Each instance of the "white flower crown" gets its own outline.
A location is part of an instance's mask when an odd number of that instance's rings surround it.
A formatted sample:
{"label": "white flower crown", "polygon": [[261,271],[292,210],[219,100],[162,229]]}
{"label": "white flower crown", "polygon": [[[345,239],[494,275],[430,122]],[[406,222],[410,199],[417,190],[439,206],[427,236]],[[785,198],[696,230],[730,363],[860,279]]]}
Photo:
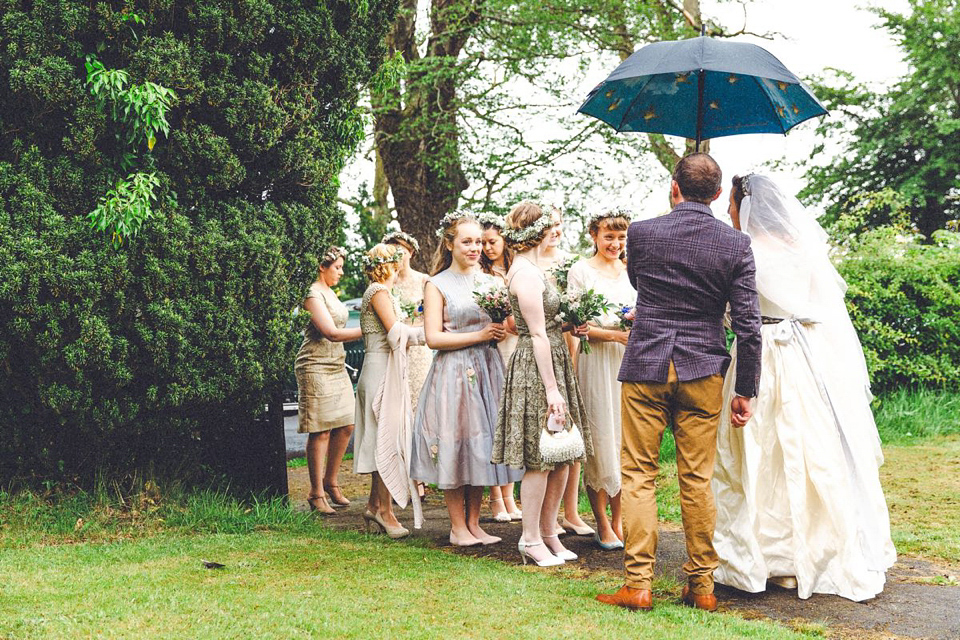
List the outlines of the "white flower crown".
{"label": "white flower crown", "polygon": [[441,220],[435,233],[438,238],[442,238],[445,232],[455,221],[466,218],[477,220],[477,216],[472,212],[465,210],[455,210],[445,215]]}
{"label": "white flower crown", "polygon": [[400,230],[390,232],[383,236],[381,243],[386,244],[393,242],[399,241],[404,243],[411,247],[415,253],[419,253],[420,249],[418,241],[411,235]]}
{"label": "white flower crown", "polygon": [[402,259],[402,253],[398,250],[389,256],[372,257],[367,253],[363,254],[361,260],[365,270],[370,270],[382,264],[393,263],[399,263]]}
{"label": "white flower crown", "polygon": [[484,212],[477,215],[477,220],[483,227],[494,227],[501,231],[503,231],[506,227],[506,223],[504,217],[494,213],[488,212]]}
{"label": "white flower crown", "polygon": [[333,264],[332,263],[341,258],[346,258],[347,254],[346,250],[342,247],[338,246],[330,246],[325,250],[320,259],[321,264],[325,262]]}
{"label": "white flower crown", "polygon": [[587,228],[589,228],[595,224],[599,224],[600,221],[605,219],[620,218],[625,218],[629,223],[632,219],[632,213],[626,209],[618,208],[616,209],[608,210],[594,214],[590,217],[587,224]]}
{"label": "white flower crown", "polygon": [[553,208],[549,213],[547,208],[541,206],[542,214],[539,218],[529,225],[522,228],[504,228],[502,235],[510,241],[517,244],[522,243],[542,235],[548,229],[554,225],[551,213]]}

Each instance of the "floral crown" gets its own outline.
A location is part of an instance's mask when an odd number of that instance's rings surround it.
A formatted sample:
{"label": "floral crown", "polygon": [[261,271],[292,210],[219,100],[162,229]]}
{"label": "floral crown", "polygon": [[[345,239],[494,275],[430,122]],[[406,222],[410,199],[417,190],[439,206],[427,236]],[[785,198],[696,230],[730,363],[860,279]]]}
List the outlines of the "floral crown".
{"label": "floral crown", "polygon": [[528,226],[520,228],[504,228],[502,235],[510,241],[516,244],[522,243],[542,235],[548,229],[554,225],[553,219],[551,214],[553,210],[560,210],[556,207],[550,207],[539,205],[542,211],[542,215]]}
{"label": "floral crown", "polygon": [[420,249],[418,241],[411,235],[400,230],[390,232],[383,236],[381,243],[386,244],[394,243],[398,241],[406,244],[414,250],[412,252],[419,253]]}
{"label": "floral crown", "polygon": [[387,256],[372,257],[367,253],[363,254],[361,259],[364,269],[368,271],[382,264],[393,263],[399,263],[402,259],[402,254],[399,250],[395,250],[391,255]]}
{"label": "floral crown", "polygon": [[494,227],[501,231],[503,231],[506,227],[506,223],[504,217],[494,213],[488,212],[484,212],[477,215],[477,220],[483,227]]}
{"label": "floral crown", "polygon": [[472,212],[465,210],[455,210],[445,215],[441,220],[435,233],[438,238],[442,238],[447,229],[458,220],[466,218],[477,220],[477,216]]}
{"label": "floral crown", "polygon": [[587,227],[588,228],[600,223],[602,220],[616,218],[624,218],[629,222],[632,218],[632,213],[626,209],[620,208],[615,208],[615,209],[603,211],[592,215],[588,220]]}
{"label": "floral crown", "polygon": [[346,250],[342,247],[338,246],[329,246],[322,255],[320,260],[321,264],[326,263],[331,264],[341,258],[346,258],[347,254]]}

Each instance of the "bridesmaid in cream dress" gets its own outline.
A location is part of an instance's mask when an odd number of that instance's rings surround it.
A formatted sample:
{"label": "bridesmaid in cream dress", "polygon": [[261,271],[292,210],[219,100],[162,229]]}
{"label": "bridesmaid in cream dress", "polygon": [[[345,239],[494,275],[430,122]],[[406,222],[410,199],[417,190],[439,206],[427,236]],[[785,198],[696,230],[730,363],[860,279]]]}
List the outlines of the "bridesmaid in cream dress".
{"label": "bridesmaid in cream dress", "polygon": [[[625,247],[629,217],[625,212],[613,211],[591,217],[587,228],[595,245],[595,256],[575,263],[569,272],[568,291],[592,289],[604,295],[612,307],[595,324],[590,325],[588,336],[592,352],[579,354],[575,364],[594,446],[593,454],[587,457],[585,465],[586,490],[598,528],[593,540],[604,550],[623,549],[623,539],[620,502],[621,474],[620,460],[621,440],[621,416],[620,385],[617,378],[629,333],[619,327],[619,319],[613,310],[636,305],[636,292],[630,283],[626,268],[619,256]],[[612,519],[607,518],[607,504],[610,504]]]}
{"label": "bridesmaid in cream dress", "polygon": [[[412,236],[402,231],[396,231],[385,234],[381,243],[398,247],[402,253],[396,283],[394,287],[400,298],[400,302],[419,310],[413,317],[406,320],[406,324],[416,327],[423,327],[422,307],[424,295],[424,286],[428,279],[427,275],[412,268],[411,263],[412,257],[419,252],[419,242]],[[414,345],[407,348],[408,376],[411,394],[411,410],[416,413],[419,396],[433,357],[433,351],[425,345]]]}
{"label": "bridesmaid in cream dress", "polygon": [[[499,279],[506,287],[506,275],[512,262],[512,253],[507,246],[502,234],[506,222],[501,216],[490,213],[483,213],[477,217],[483,228],[482,242],[483,250],[480,260],[481,267],[484,272]],[[500,522],[519,521],[522,517],[522,513],[516,504],[514,494],[514,482],[498,487],[491,487],[490,498],[491,511],[494,520]],[[518,337],[514,326],[512,330],[508,327],[506,336],[497,346],[504,364],[508,363],[517,345]]]}
{"label": "bridesmaid in cream dress", "polygon": [[352,383],[346,371],[343,343],[359,339],[362,333],[359,328],[345,329],[349,311],[331,289],[339,282],[343,274],[345,251],[339,247],[330,247],[321,258],[317,279],[311,286],[303,303],[304,309],[310,313],[310,322],[304,330],[304,338],[296,358],[295,371],[298,387],[298,410],[299,432],[308,434],[306,449],[308,472],[311,488],[307,501],[312,510],[325,514],[335,513],[324,493],[329,493],[333,506],[347,506],[351,503],[343,496],[338,485],[339,469],[354,428],[354,396]]}
{"label": "bridesmaid in cream dress", "polygon": [[378,244],[367,253],[364,270],[371,283],[363,296],[360,319],[365,349],[363,364],[356,391],[356,422],[354,442],[354,473],[371,475],[371,488],[366,511],[363,515],[366,522],[376,524],[392,538],[402,538],[410,533],[399,523],[393,511],[392,498],[378,471],[376,459],[378,424],[374,409],[374,400],[378,390],[382,387],[391,350],[387,335],[395,323],[400,322],[401,313],[398,302],[391,293],[401,258],[399,247]]}

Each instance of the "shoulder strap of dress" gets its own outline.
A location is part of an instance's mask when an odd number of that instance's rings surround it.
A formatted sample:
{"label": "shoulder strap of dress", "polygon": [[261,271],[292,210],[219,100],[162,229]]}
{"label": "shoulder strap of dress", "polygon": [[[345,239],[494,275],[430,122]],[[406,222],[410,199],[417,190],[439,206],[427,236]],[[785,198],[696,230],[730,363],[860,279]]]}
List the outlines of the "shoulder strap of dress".
{"label": "shoulder strap of dress", "polygon": [[[534,267],[535,271],[544,282],[546,282],[545,276],[541,270],[529,260],[525,258],[523,258],[530,266]],[[513,278],[517,275],[518,271],[514,270],[513,274],[509,276],[509,279],[505,280],[508,288],[511,286]]]}

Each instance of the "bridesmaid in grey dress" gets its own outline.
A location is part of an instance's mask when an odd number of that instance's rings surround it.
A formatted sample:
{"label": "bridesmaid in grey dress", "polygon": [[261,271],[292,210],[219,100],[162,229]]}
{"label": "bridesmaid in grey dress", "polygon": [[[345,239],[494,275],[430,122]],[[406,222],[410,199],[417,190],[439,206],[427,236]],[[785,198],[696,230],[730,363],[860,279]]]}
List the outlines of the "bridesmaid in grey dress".
{"label": "bridesmaid in grey dress", "polygon": [[457,546],[499,543],[500,538],[487,534],[479,525],[480,507],[484,487],[502,485],[521,478],[523,472],[490,463],[494,431],[503,383],[503,364],[496,345],[505,335],[504,325],[494,322],[474,301],[475,278],[492,278],[480,272],[479,261],[482,244],[482,229],[472,216],[455,211],[441,222],[442,236],[432,277],[428,280],[425,290],[425,332],[427,344],[437,352],[422,390],[414,424],[411,478],[436,485],[443,491],[451,522],[450,543]]}

